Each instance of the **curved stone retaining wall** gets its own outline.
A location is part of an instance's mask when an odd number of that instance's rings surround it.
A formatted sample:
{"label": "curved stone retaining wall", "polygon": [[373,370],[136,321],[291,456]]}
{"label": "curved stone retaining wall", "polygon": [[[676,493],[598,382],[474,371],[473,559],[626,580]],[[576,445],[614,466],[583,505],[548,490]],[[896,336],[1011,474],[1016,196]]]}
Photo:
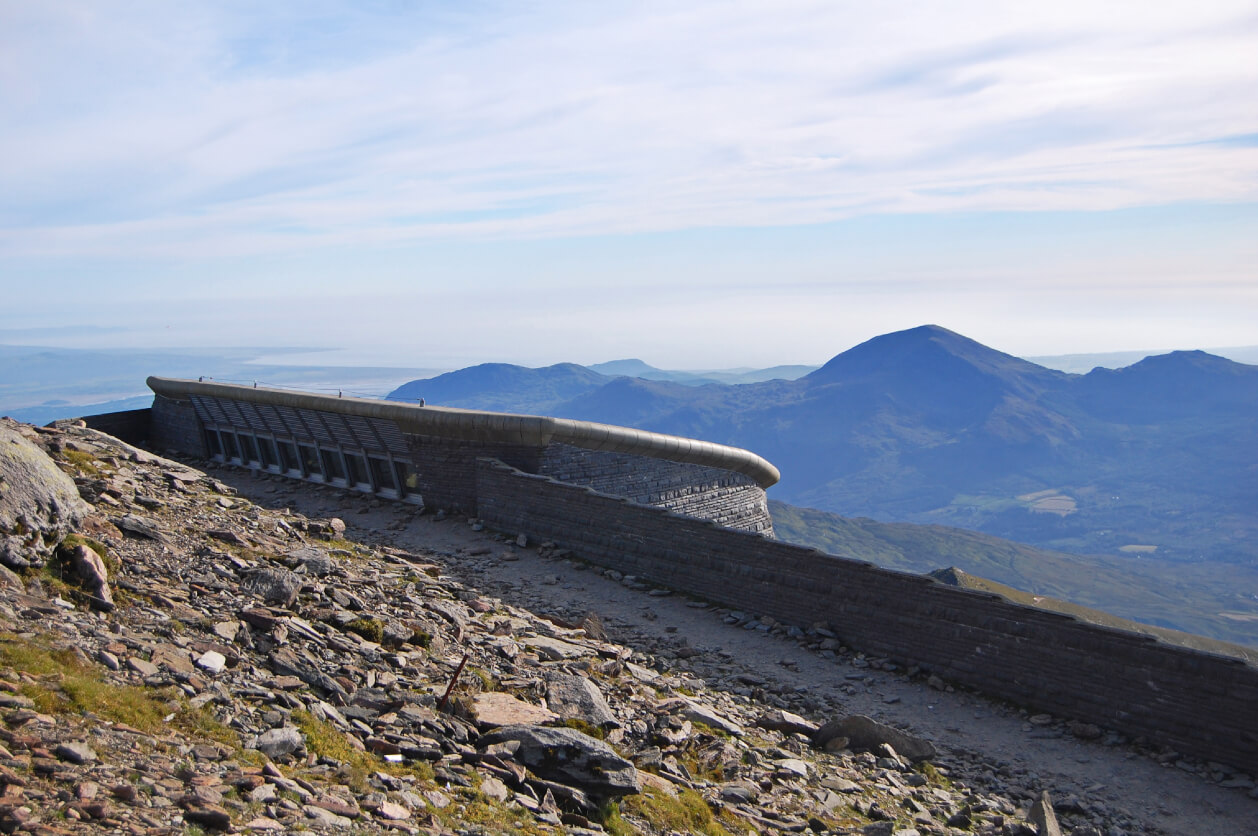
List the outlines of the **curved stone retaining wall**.
{"label": "curved stone retaining wall", "polygon": [[154,446],[239,463],[277,473],[474,514],[477,507],[476,460],[489,456],[527,472],[541,474],[735,528],[769,535],[773,534],[764,489],[776,482],[780,474],[768,461],[748,451],[704,441],[582,421],[407,404],[224,384],[150,377],[148,383],[155,393],[151,431]]}

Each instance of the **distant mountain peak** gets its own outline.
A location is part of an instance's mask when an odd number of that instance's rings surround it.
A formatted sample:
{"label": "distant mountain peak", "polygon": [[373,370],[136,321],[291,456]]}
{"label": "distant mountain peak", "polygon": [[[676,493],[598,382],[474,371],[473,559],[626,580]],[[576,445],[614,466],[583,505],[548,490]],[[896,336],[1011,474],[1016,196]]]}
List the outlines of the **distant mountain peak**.
{"label": "distant mountain peak", "polygon": [[836,383],[892,375],[906,380],[963,375],[969,377],[977,373],[985,377],[998,378],[1018,388],[1023,388],[1027,380],[1049,381],[1061,379],[1066,376],[997,350],[938,325],[930,324],[874,337],[836,356],[805,379],[813,383]]}
{"label": "distant mountain peak", "polygon": [[661,371],[637,358],[630,358],[594,364],[586,367],[591,370],[609,376],[627,376],[634,377],[651,372]]}

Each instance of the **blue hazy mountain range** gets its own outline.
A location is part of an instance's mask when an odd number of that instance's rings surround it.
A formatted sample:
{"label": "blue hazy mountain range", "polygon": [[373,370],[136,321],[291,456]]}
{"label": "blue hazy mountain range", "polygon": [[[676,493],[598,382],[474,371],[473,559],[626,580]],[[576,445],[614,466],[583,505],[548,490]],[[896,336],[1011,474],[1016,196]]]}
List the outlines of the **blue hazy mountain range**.
{"label": "blue hazy mountain range", "polygon": [[[490,363],[404,384],[387,397],[461,407],[550,414],[692,436],[751,449],[776,463],[784,478],[770,493],[777,500],[854,517],[957,526],[1067,552],[1258,565],[1258,368],[1194,350],[1152,356],[1124,368],[1070,374],[1014,357],[937,326],[924,326],[869,339],[801,377],[737,384],[667,380],[604,373],[567,363],[540,369]],[[604,370],[641,372],[644,364],[628,361],[602,366]]]}

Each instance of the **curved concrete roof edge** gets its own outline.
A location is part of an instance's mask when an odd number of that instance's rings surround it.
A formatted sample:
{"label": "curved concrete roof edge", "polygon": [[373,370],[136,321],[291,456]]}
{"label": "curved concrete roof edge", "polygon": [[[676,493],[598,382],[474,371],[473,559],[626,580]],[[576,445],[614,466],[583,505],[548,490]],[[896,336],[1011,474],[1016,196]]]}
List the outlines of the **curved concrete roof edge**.
{"label": "curved concrete roof edge", "polygon": [[418,434],[473,441],[492,441],[541,447],[555,441],[586,449],[619,452],[713,467],[740,473],[753,479],[764,489],[780,480],[780,472],[773,464],[748,450],[704,441],[605,424],[559,418],[410,404],[383,400],[331,396],[297,391],[151,376],[146,383],[157,394],[180,400],[194,394],[370,417],[395,421],[406,431]]}

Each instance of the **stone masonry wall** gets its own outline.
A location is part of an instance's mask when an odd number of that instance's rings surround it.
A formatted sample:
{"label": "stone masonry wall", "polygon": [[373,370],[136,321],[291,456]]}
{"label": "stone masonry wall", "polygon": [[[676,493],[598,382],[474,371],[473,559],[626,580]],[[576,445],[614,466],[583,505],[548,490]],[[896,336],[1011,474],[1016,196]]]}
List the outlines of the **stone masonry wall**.
{"label": "stone masonry wall", "polygon": [[151,421],[151,408],[140,409],[98,414],[86,417],[84,421],[91,428],[101,431],[134,445],[142,445],[148,443]]}
{"label": "stone masonry wall", "polygon": [[753,479],[743,474],[706,466],[613,452],[589,450],[565,444],[551,444],[543,450],[538,467],[521,469],[542,474],[566,483],[590,487],[602,493],[626,497],[642,504],[653,505],[687,515],[772,536],[772,521],[768,511],[766,494]]}
{"label": "stone masonry wall", "polygon": [[940,584],[927,577],[896,572],[708,523],[510,468],[499,462],[480,460],[478,467],[478,515],[493,527],[556,543],[584,559],[719,603],[804,627],[824,621],[850,646],[921,668],[998,698],[1156,741],[1195,756],[1258,773],[1258,732],[1253,723],[1254,706],[1258,704],[1258,669],[1240,660],[1167,645],[1151,637],[1084,623],[1071,617],[1014,604],[999,597]]}
{"label": "stone masonry wall", "polygon": [[[163,449],[176,449],[205,458],[208,444],[222,442],[224,449],[214,454],[302,478],[319,480],[320,465],[313,459],[299,467],[274,461],[292,449],[272,446],[270,439],[316,445],[335,475],[339,453],[347,454],[346,467],[361,463],[355,454],[367,454],[368,479],[356,478],[358,488],[391,492],[395,474],[406,483],[405,493],[410,502],[420,498],[431,507],[470,512],[476,508],[476,462],[479,457],[493,457],[530,473],[545,472],[725,525],[773,535],[764,489],[779,479],[778,469],[752,452],[704,441],[596,423],[538,416],[413,405],[212,382],[149,377],[148,383],[155,393],[153,443]],[[206,433],[204,426],[228,434],[220,438]]]}
{"label": "stone masonry wall", "polygon": [[491,456],[526,471],[536,471],[539,450],[532,448],[476,442],[409,434],[404,434],[417,480],[417,488],[427,507],[452,510],[475,515],[477,506],[476,485],[476,462],[479,457]]}
{"label": "stone masonry wall", "polygon": [[150,415],[150,445],[157,451],[176,450],[199,457],[209,457],[201,423],[190,401],[175,400],[156,394]]}

